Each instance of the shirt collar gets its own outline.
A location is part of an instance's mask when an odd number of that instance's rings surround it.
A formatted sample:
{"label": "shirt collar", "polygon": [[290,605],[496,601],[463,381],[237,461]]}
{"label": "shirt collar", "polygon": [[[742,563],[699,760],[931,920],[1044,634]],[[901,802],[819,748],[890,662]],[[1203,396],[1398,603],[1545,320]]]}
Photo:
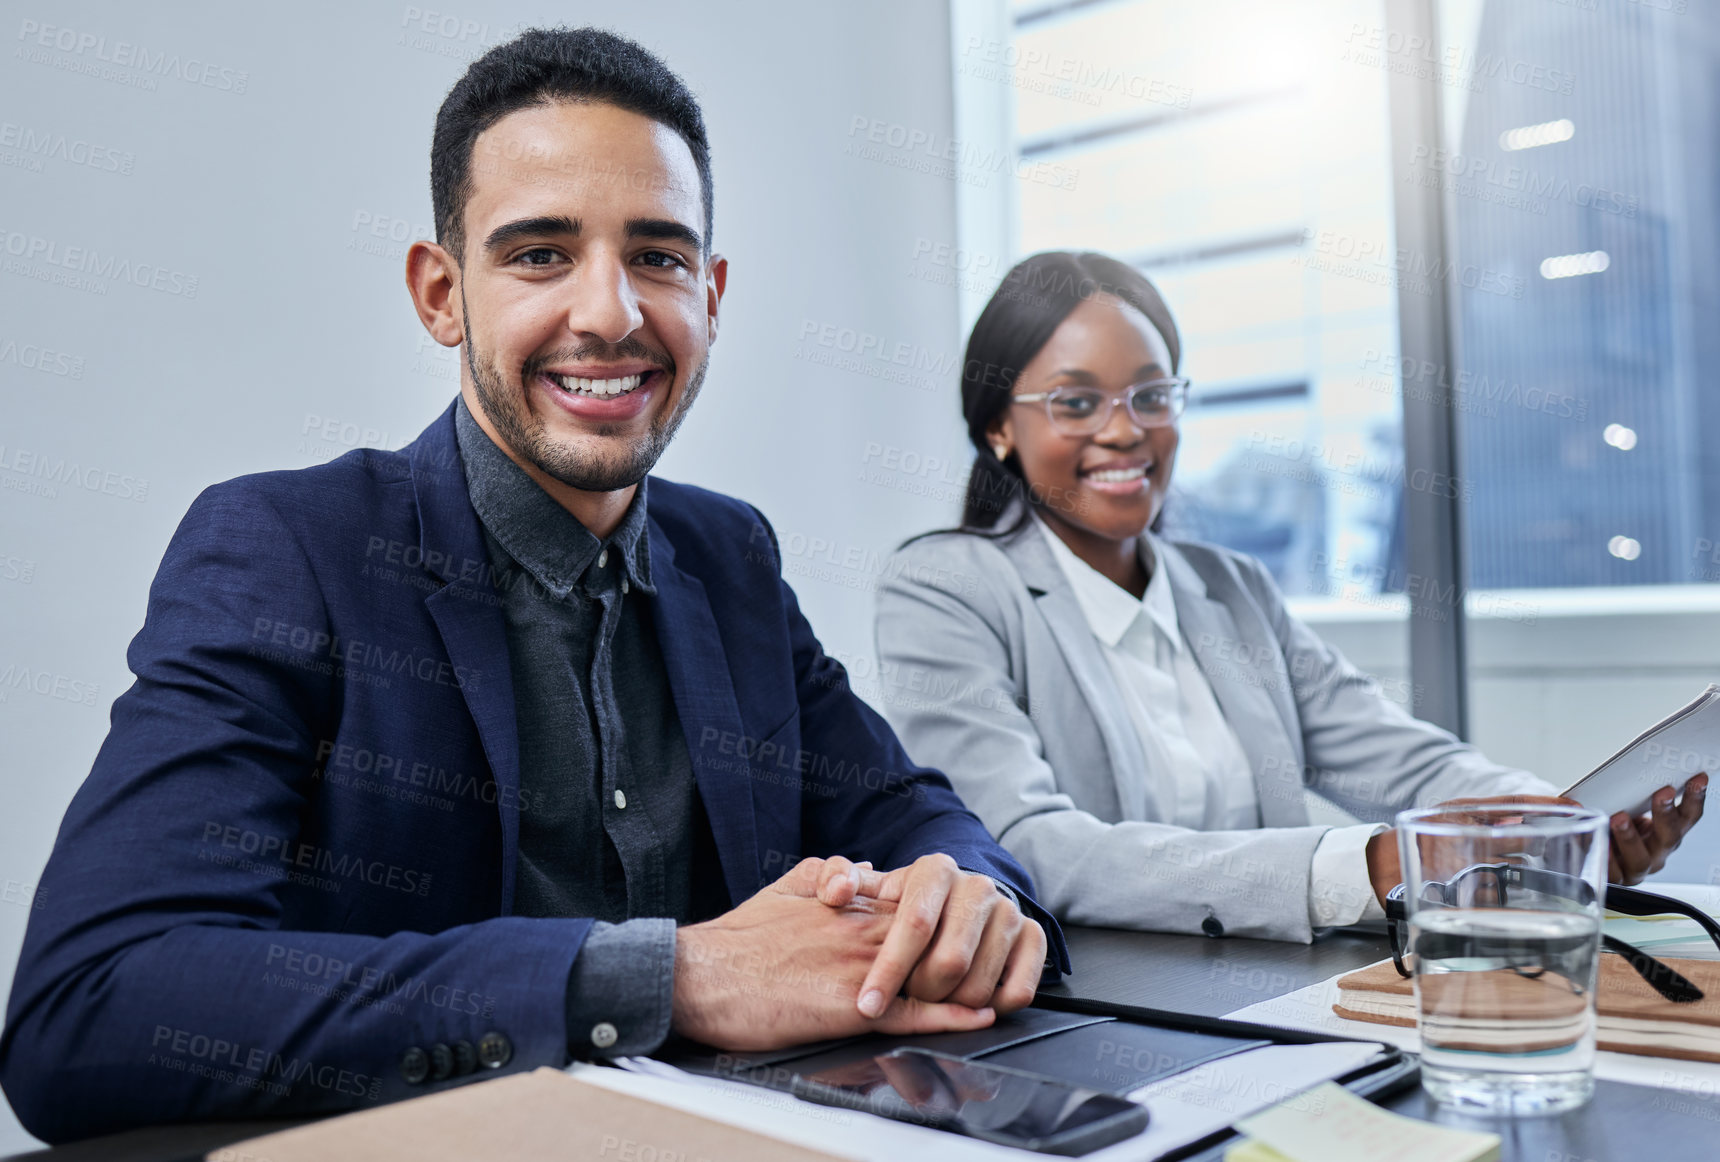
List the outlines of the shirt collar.
{"label": "shirt collar", "polygon": [[456,406],[456,438],[473,507],[487,530],[515,561],[558,600],[566,597],[603,551],[619,552],[630,585],[653,594],[646,523],[647,481],[642,478],[624,518],[607,540],[600,540],[518,466],[481,428],[460,396]]}
{"label": "shirt collar", "polygon": [[1174,598],[1165,569],[1156,565],[1164,556],[1157,550],[1157,537],[1149,532],[1143,534],[1143,555],[1151,568],[1151,576],[1144,597],[1139,602],[1127,591],[1080,559],[1036,514],[1033,519],[1049,545],[1053,556],[1069,581],[1086,620],[1095,637],[1108,646],[1116,647],[1143,612],[1176,650],[1184,648]]}

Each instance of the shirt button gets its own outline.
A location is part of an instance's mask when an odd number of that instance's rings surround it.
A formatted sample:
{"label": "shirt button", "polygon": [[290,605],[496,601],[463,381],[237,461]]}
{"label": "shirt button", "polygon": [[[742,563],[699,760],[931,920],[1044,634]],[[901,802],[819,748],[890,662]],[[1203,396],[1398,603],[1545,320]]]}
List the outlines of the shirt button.
{"label": "shirt button", "polygon": [[626,796],[622,790],[617,788],[614,793],[613,800],[617,809],[625,809],[627,802]]}
{"label": "shirt button", "polygon": [[603,568],[607,566],[608,554],[607,548],[603,548],[600,552],[597,559],[597,564],[599,568]]}
{"label": "shirt button", "polygon": [[630,587],[628,578],[623,577],[621,584],[621,591],[625,596],[629,591]]}
{"label": "shirt button", "polygon": [[618,1031],[612,1023],[606,1022],[601,1022],[593,1027],[590,1035],[593,1045],[600,1049],[608,1049],[618,1041]]}

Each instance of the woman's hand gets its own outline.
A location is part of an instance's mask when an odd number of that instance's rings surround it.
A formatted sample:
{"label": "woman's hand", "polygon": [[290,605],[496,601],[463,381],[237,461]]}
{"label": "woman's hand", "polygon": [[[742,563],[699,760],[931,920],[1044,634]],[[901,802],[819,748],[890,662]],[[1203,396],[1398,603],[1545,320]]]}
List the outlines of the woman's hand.
{"label": "woman's hand", "polygon": [[[1636,819],[1621,811],[1612,817],[1608,881],[1629,886],[1662,869],[1667,859],[1703,814],[1708,775],[1700,772],[1686,783],[1682,800],[1674,807],[1675,791],[1671,785],[1660,788],[1651,798],[1651,810]],[[1366,851],[1370,882],[1383,907],[1387,893],[1403,880],[1395,828],[1370,838]],[[1485,798],[1465,798],[1448,801],[1443,808],[1486,807],[1517,804],[1582,805],[1564,797],[1515,795]]]}
{"label": "woman's hand", "polygon": [[1374,892],[1382,908],[1386,905],[1388,893],[1403,880],[1396,828],[1389,828],[1370,838],[1365,850],[1369,879]]}
{"label": "woman's hand", "polygon": [[1628,885],[1635,884],[1663,868],[1668,857],[1703,814],[1708,775],[1700,772],[1684,784],[1682,800],[1674,807],[1675,793],[1671,785],[1664,786],[1651,797],[1651,810],[1634,819],[1622,811],[1611,818],[1612,843],[1609,858],[1609,882]]}
{"label": "woman's hand", "polygon": [[[1387,894],[1403,880],[1396,828],[1385,831],[1371,838],[1366,849],[1366,855],[1370,882],[1382,906],[1386,903]],[[1462,807],[1488,808],[1516,805],[1538,805],[1581,806],[1573,800],[1561,797],[1526,795],[1461,798],[1447,801],[1437,806],[1450,809],[1453,822],[1461,822]],[[1424,867],[1424,875],[1438,876],[1462,870],[1456,867],[1445,869]],[[1496,816],[1483,819],[1478,812],[1476,822],[1511,822],[1510,818],[1501,819]]]}

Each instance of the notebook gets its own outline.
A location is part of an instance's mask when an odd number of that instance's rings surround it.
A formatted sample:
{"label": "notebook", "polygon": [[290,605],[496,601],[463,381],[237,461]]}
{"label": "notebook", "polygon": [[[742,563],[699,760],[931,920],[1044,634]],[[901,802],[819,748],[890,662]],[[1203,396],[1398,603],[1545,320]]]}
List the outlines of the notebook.
{"label": "notebook", "polygon": [[[1705,992],[1703,1001],[1677,1005],[1662,998],[1618,955],[1600,957],[1596,1028],[1598,1048],[1630,1054],[1720,1063],[1720,962],[1666,958],[1665,962]],[[1506,980],[1490,979],[1488,992],[1502,1007],[1509,1007],[1515,1024],[1507,1035],[1490,1026],[1486,1008],[1475,1009],[1472,1047],[1532,1049],[1538,1039],[1550,1044],[1568,1043],[1573,1026],[1579,1030],[1584,1019],[1580,999],[1533,978],[1512,976]],[[1335,1014],[1348,1019],[1414,1028],[1417,1013],[1412,981],[1399,975],[1392,961],[1387,960],[1339,978]],[[1462,977],[1482,974],[1450,974],[1433,980],[1445,987],[1462,988]]]}

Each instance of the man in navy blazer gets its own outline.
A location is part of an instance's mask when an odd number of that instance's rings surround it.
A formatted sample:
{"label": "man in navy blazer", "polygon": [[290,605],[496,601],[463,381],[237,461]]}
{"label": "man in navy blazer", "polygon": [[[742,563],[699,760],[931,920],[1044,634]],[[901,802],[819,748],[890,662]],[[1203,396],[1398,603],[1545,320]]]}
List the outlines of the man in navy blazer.
{"label": "man in navy blazer", "polygon": [[699,390],[727,269],[710,251],[709,153],[698,108],[678,78],[636,44],[604,32],[531,31],[477,61],[441,107],[431,165],[439,240],[411,248],[407,282],[422,321],[442,344],[465,347],[461,398],[402,451],[359,450],[323,467],[245,477],[209,488],[194,503],[167,550],[128,659],[137,681],[113,706],[111,733],[63,822],[29,927],[0,1042],[0,1083],[30,1132],[54,1142],[153,1122],[345,1109],[410,1096],[476,1077],[656,1048],[671,1034],[738,1051],[859,1033],[977,1028],[1030,1001],[1044,962],[1068,967],[1057,927],[1032,903],[1030,882],[936,772],[915,765],[821,649],[786,583],[770,526],[746,503],[646,475]]}

